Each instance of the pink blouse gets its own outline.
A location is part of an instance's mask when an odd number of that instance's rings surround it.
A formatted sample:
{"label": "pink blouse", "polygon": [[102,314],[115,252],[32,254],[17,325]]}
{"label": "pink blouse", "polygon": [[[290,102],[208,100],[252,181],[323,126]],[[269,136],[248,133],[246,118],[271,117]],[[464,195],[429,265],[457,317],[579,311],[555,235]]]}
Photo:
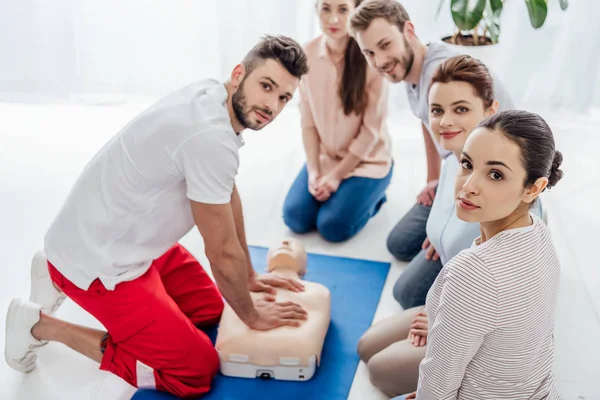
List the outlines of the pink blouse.
{"label": "pink blouse", "polygon": [[320,152],[319,157],[321,174],[329,173],[349,152],[362,159],[359,165],[346,177],[357,176],[380,179],[388,175],[391,167],[391,144],[386,122],[388,102],[388,82],[374,69],[367,67],[367,76],[366,89],[368,93],[367,107],[362,115],[351,114],[345,116],[342,103],[338,93],[338,86],[343,74],[343,60],[337,63],[331,58],[325,42],[325,36],[320,36],[304,46],[308,59],[309,73],[302,78],[299,86],[301,121],[302,128],[315,128],[320,138]]}

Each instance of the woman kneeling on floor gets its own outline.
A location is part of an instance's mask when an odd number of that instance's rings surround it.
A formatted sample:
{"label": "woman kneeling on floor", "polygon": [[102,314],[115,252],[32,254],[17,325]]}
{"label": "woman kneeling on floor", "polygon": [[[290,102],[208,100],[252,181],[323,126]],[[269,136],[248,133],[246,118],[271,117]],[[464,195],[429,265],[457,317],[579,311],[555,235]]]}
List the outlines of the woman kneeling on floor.
{"label": "woman kneeling on floor", "polygon": [[326,241],[341,242],[352,238],[378,213],[382,205],[387,201],[385,192],[390,183],[393,169],[390,140],[386,122],[388,94],[388,83],[378,72],[369,67],[355,40],[348,35],[347,19],[361,0],[318,0],[317,7],[322,35],[305,45],[310,71],[299,83],[301,120],[303,140],[306,156],[306,162],[288,192],[283,209],[283,221],[293,232],[302,234],[317,230]]}

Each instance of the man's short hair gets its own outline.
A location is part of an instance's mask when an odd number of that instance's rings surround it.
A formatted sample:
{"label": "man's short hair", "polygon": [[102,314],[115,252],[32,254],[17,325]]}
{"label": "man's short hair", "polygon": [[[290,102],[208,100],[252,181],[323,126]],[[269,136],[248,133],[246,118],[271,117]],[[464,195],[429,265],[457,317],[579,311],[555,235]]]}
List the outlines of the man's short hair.
{"label": "man's short hair", "polygon": [[308,66],[307,57],[300,44],[290,37],[284,36],[276,36],[266,35],[251,49],[242,62],[246,70],[246,75],[250,74],[252,70],[267,59],[272,59],[280,62],[290,74],[299,79],[308,72]]}
{"label": "man's short hair", "polygon": [[399,28],[400,32],[403,32],[405,23],[410,20],[409,16],[405,8],[396,0],[366,0],[361,3],[352,14],[350,21],[350,33],[353,37],[357,32],[366,30],[374,19],[378,18],[382,18],[395,25]]}

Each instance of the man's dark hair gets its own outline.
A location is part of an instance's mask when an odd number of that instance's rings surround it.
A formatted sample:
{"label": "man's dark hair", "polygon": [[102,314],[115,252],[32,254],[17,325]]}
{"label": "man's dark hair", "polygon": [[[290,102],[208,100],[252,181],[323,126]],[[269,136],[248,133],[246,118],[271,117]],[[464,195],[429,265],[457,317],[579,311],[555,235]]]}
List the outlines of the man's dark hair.
{"label": "man's dark hair", "polygon": [[405,8],[396,0],[368,0],[363,2],[357,7],[350,18],[349,29],[351,35],[355,36],[357,31],[364,31],[368,29],[372,21],[377,18],[383,18],[391,24],[396,25],[403,34],[405,24],[410,18]]}
{"label": "man's dark hair", "polygon": [[246,75],[249,75],[253,69],[267,59],[272,59],[280,62],[290,74],[299,79],[308,72],[308,66],[306,54],[300,45],[293,39],[286,36],[274,36],[268,35],[261,38],[261,40],[251,49],[242,62],[246,71]]}

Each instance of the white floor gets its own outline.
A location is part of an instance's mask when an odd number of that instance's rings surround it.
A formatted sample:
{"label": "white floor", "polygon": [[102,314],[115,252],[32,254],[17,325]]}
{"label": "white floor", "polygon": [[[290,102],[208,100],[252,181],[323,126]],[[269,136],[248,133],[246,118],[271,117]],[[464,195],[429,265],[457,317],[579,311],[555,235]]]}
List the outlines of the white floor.
{"label": "white floor", "polygon": [[[35,250],[41,247],[45,231],[82,167],[98,148],[147,103],[137,101],[109,106],[38,105],[0,104],[0,248],[3,259],[3,277],[0,281],[0,323],[4,326],[4,315],[11,298],[29,296],[29,262]],[[600,275],[595,247],[599,238],[600,218],[597,202],[600,197],[600,170],[592,159],[600,145],[597,129],[600,122],[600,109],[588,116],[543,114],[554,128],[558,144],[565,156],[565,178],[552,193],[544,194],[544,200],[550,211],[550,223],[562,262],[563,274],[556,328],[556,376],[563,399],[600,399]],[[289,233],[281,221],[281,210],[286,192],[303,162],[298,112],[290,107],[270,127],[260,132],[246,131],[238,185],[242,196],[249,244],[268,245]],[[396,166],[392,185],[388,193],[389,201],[360,234],[347,243],[333,245],[324,242],[314,235],[302,237],[309,251],[386,261],[393,261],[385,249],[385,238],[392,227],[412,204],[425,178],[425,165],[422,138],[417,120],[407,111],[395,112],[390,120]],[[52,343],[40,351],[37,370],[27,375],[14,372],[4,362],[0,362],[0,399],[22,400],[129,399],[134,390],[119,379],[98,370],[96,365],[61,345]],[[378,320],[401,310],[391,297],[391,287],[405,265],[394,261],[374,320]],[[386,398],[369,384],[365,366],[360,364],[349,397],[356,400]],[[68,300],[57,315],[72,322],[100,327],[99,323]],[[204,260],[202,238],[194,230],[181,241],[200,259]],[[4,344],[4,329],[0,329],[0,343]]]}

